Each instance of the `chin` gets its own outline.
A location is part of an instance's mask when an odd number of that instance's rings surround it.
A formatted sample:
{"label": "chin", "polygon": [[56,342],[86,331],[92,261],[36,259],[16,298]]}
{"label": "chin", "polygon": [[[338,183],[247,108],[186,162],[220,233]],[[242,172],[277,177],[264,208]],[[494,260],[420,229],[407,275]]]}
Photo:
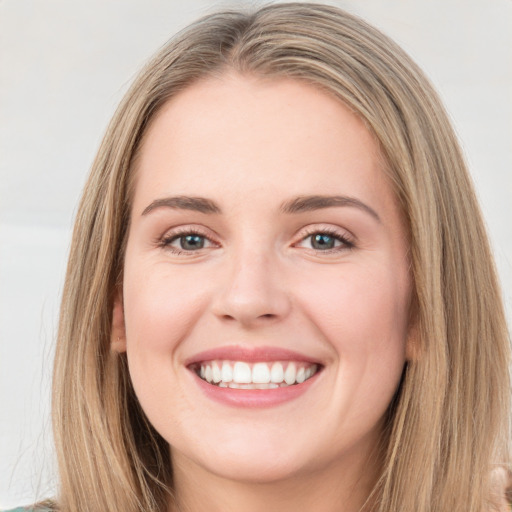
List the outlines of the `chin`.
{"label": "chin", "polygon": [[226,459],[221,466],[217,464],[205,468],[221,478],[242,483],[261,484],[272,484],[292,478],[300,474],[302,465],[298,465],[289,460],[285,460],[262,458],[254,458],[251,460],[241,460],[241,457]]}
{"label": "chin", "polygon": [[301,473],[304,468],[309,468],[314,462],[308,458],[307,451],[299,441],[295,446],[291,441],[289,434],[287,439],[280,436],[273,436],[268,431],[265,433],[252,431],[250,436],[246,430],[244,435],[237,435],[231,431],[231,436],[227,433],[222,438],[210,439],[205,446],[199,447],[196,443],[187,445],[195,447],[191,450],[187,449],[179,454],[173,452],[173,462],[179,464],[186,458],[204,470],[221,478],[240,482],[265,484],[285,480]]}

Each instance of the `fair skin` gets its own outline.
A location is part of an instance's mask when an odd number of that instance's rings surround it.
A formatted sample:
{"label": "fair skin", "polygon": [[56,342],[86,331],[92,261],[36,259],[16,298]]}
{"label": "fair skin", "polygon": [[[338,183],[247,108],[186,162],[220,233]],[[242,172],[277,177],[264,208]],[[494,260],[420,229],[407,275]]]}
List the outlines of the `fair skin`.
{"label": "fair skin", "polygon": [[[366,500],[377,473],[376,457],[383,417],[399,383],[408,352],[407,339],[411,290],[406,234],[396,201],[383,171],[377,145],[363,123],[339,101],[309,85],[291,80],[267,80],[230,73],[194,84],[165,105],[149,127],[139,155],[123,278],[123,288],[114,305],[113,350],[126,351],[135,392],[149,420],[171,446],[175,488],[180,511],[275,511],[357,512]],[[210,380],[224,362],[233,370],[236,362],[250,368],[253,381],[234,389]],[[303,382],[255,385],[255,365],[263,370],[263,381],[274,366],[303,368]]]}

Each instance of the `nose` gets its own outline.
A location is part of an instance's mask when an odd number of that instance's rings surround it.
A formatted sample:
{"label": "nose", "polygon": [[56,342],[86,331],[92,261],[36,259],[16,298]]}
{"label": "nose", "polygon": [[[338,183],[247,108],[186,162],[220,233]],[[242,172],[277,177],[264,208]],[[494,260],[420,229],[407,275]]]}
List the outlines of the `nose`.
{"label": "nose", "polygon": [[256,327],[281,320],[289,314],[291,307],[290,297],[287,291],[283,276],[275,259],[262,251],[247,251],[242,255],[233,255],[233,259],[223,277],[221,286],[214,300],[213,307],[214,314],[223,321],[236,322],[246,328]]}

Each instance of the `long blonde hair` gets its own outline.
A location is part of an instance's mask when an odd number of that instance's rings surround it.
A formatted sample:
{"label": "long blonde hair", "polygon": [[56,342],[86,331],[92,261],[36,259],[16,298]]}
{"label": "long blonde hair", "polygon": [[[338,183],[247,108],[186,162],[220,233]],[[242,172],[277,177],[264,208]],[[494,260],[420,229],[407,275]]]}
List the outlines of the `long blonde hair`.
{"label": "long blonde hair", "polygon": [[383,166],[395,190],[409,230],[414,299],[411,322],[414,330],[414,358],[407,363],[400,388],[391,408],[386,430],[382,474],[375,486],[372,512],[480,512],[491,509],[490,476],[493,465],[509,461],[509,341],[496,274],[481,215],[458,143],[440,101],[421,71],[395,43],[361,20],[334,7],[315,4],[291,3],[266,6],[252,13],[232,11],[207,16],[172,39],[143,70],[123,100],[108,129],[86,185],[76,219],[62,303],[54,376],[53,419],[60,474],[59,508],[66,512],[163,512],[172,490],[172,473],[168,446],[146,419],[133,392],[124,356],[110,351],[111,319],[114,295],[122,274],[124,249],[130,217],[131,168],[147,126],[164,103],[202,77],[228,70],[270,77],[288,77],[309,82],[337,97],[361,117],[379,142],[383,157]]}

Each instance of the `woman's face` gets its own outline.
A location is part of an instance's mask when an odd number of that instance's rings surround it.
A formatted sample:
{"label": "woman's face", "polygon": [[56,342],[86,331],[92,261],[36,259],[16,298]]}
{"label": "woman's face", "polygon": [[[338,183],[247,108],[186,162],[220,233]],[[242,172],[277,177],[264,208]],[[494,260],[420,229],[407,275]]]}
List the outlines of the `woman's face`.
{"label": "woman's face", "polygon": [[149,128],[139,156],[124,270],[123,291],[114,308],[114,349],[127,351],[130,372],[137,397],[152,424],[171,446],[173,463],[233,479],[262,482],[315,472],[362,468],[379,438],[384,414],[397,388],[405,362],[411,288],[406,233],[375,142],[363,123],[336,99],[302,82],[287,80],[268,81],[231,74],[194,84],[164,106]]}

